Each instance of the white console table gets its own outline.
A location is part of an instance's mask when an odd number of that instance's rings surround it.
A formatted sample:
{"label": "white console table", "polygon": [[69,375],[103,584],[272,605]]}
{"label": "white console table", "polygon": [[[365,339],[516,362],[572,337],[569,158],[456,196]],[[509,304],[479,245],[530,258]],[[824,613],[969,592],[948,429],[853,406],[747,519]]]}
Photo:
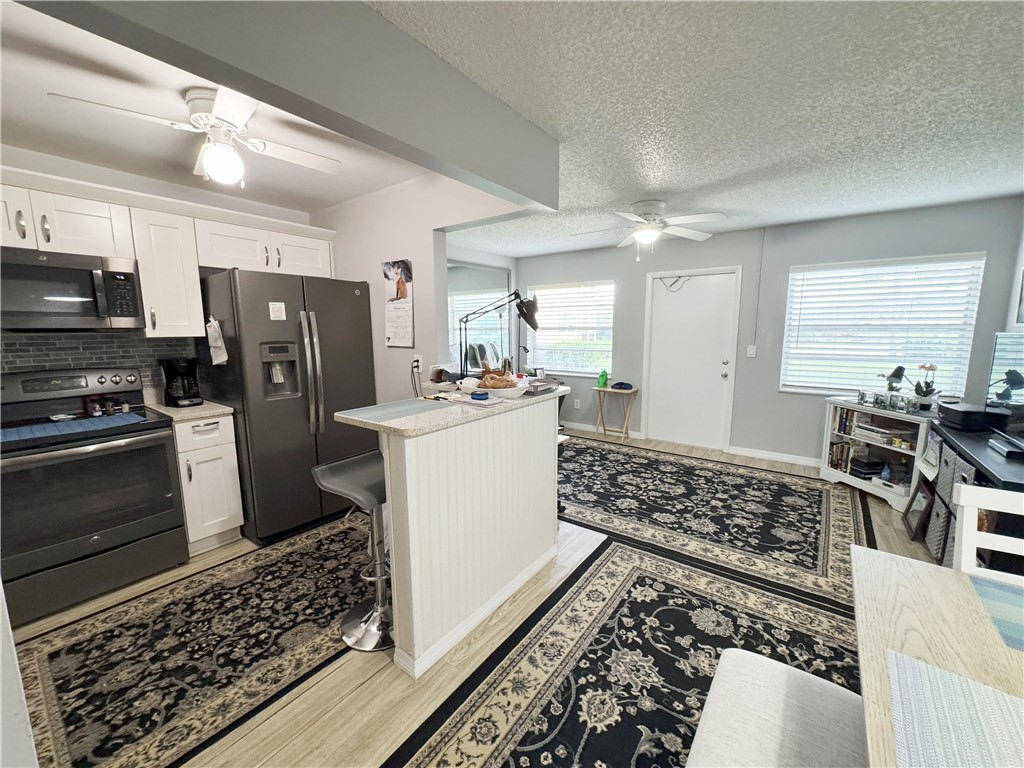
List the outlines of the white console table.
{"label": "white console table", "polygon": [[385,459],[387,486],[386,514],[391,534],[391,573],[396,665],[417,679],[555,556],[557,524],[557,457],[558,397],[571,391],[566,386],[554,391],[536,396],[526,395],[491,408],[420,399],[409,400],[335,413],[335,420],[377,431]]}

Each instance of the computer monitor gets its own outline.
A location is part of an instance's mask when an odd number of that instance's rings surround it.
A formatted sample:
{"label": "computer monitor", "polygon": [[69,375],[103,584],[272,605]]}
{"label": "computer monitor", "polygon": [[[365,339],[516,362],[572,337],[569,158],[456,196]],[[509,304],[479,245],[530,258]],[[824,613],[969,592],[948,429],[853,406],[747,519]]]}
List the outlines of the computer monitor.
{"label": "computer monitor", "polygon": [[987,401],[991,405],[997,405],[1011,411],[1010,425],[1024,426],[1024,332],[996,333],[993,352]]}

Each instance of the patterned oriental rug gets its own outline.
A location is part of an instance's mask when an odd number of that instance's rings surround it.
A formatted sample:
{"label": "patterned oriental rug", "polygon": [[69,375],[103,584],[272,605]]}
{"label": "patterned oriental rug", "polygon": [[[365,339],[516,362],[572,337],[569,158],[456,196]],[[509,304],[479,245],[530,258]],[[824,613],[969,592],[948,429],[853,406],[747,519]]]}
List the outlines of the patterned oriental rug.
{"label": "patterned oriental rug", "polygon": [[505,766],[512,768],[559,766],[670,768],[684,765],[719,656],[726,648],[739,647],[774,658],[858,692],[860,683],[852,602],[849,544],[874,543],[866,506],[849,488],[812,479],[573,437],[560,457],[559,499],[566,507],[562,518],[609,534],[609,539],[387,760],[387,767]]}
{"label": "patterned oriental rug", "polygon": [[774,593],[767,582],[757,587],[702,568],[700,562],[683,562],[613,541],[607,542],[456,691],[387,762],[386,766],[507,766],[511,768],[562,766],[661,768],[683,766],[718,659],[724,649],[737,646],[768,656],[860,692],[853,619]]}
{"label": "patterned oriental rug", "polygon": [[359,579],[359,571],[367,562],[365,521],[357,519],[334,522],[240,557],[21,644],[17,648],[41,767],[59,766],[152,767],[169,765],[345,651],[338,620],[350,607],[369,596],[369,587]]}
{"label": "patterned oriental rug", "polygon": [[685,555],[761,576],[816,601],[830,602],[836,607],[852,607],[850,543],[865,544],[871,537],[865,530],[867,511],[854,489],[826,481],[573,437],[567,442],[559,462],[559,499],[565,506],[562,518],[625,540],[652,547],[671,557]]}

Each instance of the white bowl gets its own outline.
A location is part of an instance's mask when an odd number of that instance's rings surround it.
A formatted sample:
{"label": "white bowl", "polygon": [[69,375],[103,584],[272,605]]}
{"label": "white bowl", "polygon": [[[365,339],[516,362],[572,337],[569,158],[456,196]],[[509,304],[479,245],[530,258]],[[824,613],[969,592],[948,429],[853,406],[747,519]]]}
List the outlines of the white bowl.
{"label": "white bowl", "polygon": [[513,388],[494,389],[490,388],[483,388],[473,383],[466,383],[467,380],[460,380],[457,384],[460,390],[470,394],[477,391],[487,392],[492,397],[511,399],[517,398],[524,394],[528,388],[528,384],[525,379],[517,381],[517,386]]}

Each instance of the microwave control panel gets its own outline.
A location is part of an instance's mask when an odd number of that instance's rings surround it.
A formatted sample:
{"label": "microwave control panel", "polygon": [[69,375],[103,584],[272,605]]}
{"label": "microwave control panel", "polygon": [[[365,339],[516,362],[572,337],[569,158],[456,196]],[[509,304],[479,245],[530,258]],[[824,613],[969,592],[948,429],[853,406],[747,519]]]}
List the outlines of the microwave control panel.
{"label": "microwave control panel", "polygon": [[108,305],[108,312],[111,317],[138,317],[140,312],[139,308],[138,293],[135,274],[128,272],[104,272],[104,279]]}

